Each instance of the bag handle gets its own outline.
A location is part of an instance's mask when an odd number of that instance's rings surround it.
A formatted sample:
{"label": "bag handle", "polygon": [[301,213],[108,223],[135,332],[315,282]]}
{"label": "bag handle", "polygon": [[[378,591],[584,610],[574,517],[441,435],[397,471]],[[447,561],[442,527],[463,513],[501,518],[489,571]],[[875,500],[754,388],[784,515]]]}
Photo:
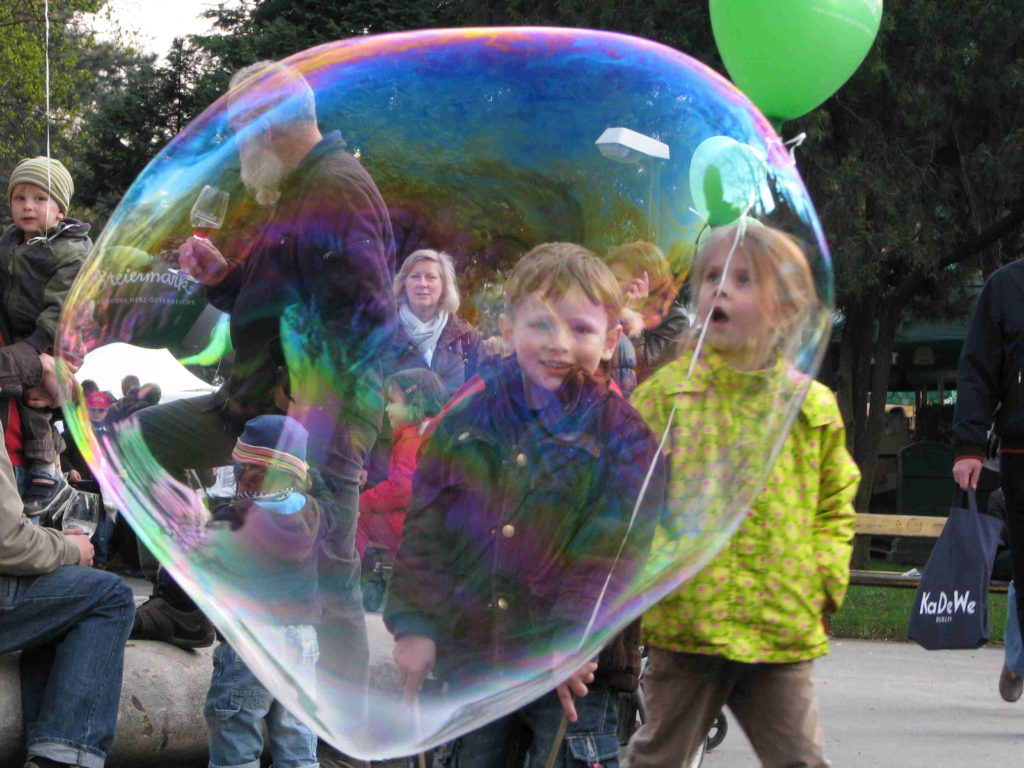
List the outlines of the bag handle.
{"label": "bag handle", "polygon": [[963,507],[962,500],[966,495],[967,503],[967,507],[971,513],[978,514],[977,500],[976,495],[976,489],[968,484],[968,488],[965,490],[958,488],[955,490],[953,504],[955,506]]}

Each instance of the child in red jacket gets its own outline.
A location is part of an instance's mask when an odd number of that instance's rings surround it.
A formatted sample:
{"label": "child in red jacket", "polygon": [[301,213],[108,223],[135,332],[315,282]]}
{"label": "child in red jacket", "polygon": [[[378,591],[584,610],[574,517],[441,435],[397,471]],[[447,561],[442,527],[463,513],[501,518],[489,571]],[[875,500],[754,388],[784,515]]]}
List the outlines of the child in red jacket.
{"label": "child in red jacket", "polygon": [[406,511],[412,499],[412,479],[420,446],[425,437],[432,418],[440,412],[447,398],[444,384],[437,375],[426,369],[418,368],[398,371],[385,381],[386,411],[393,430],[391,455],[388,478],[360,494],[356,539],[356,548],[361,558],[370,542],[386,546],[391,557],[396,554]]}

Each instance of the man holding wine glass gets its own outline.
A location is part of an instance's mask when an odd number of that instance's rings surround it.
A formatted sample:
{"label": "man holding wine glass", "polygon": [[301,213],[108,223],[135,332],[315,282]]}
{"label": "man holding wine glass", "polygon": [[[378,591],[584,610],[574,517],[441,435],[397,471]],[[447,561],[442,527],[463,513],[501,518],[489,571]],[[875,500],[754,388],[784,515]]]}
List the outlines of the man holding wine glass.
{"label": "man holding wine glass", "polygon": [[[94,547],[82,531],[60,531],[32,524],[23,513],[7,451],[0,448],[0,596],[0,654],[20,650],[23,719],[27,736],[27,766],[38,768],[73,765],[101,768],[113,742],[121,690],[124,649],[134,613],[133,592],[119,576],[91,568]],[[0,387],[5,397],[20,397],[33,407],[57,407],[59,400],[53,357],[37,353],[26,341],[0,348]]]}
{"label": "man holding wine glass", "polygon": [[[222,253],[217,243],[227,240],[208,230],[223,220],[223,209],[210,192],[193,207],[193,226],[203,228],[179,247],[179,266],[202,285],[210,303],[229,314],[235,362],[231,376],[216,394],[154,406],[139,413],[143,436],[155,459],[170,472],[229,464],[232,447],[248,419],[265,414],[289,414],[309,431],[308,460],[334,490],[331,531],[322,548],[320,579],[326,622],[362,626],[363,617],[352,612],[361,603],[358,592],[359,564],[354,552],[354,533],[358,507],[358,480],[366,453],[377,437],[383,410],[380,358],[393,336],[398,316],[390,288],[394,272],[395,246],[387,208],[372,178],[348,151],[339,132],[320,133],[313,92],[301,74],[282,64],[262,62],[235,73],[227,111],[238,147],[241,179],[264,213],[260,228],[237,252]],[[167,618],[173,624],[190,609],[179,592],[143,605],[133,636],[167,640]],[[340,675],[358,667],[367,650],[353,642],[345,648],[321,647],[321,664]],[[326,387],[310,388],[304,373],[316,365],[319,382],[326,366]],[[152,610],[164,614],[159,621],[148,621]]]}

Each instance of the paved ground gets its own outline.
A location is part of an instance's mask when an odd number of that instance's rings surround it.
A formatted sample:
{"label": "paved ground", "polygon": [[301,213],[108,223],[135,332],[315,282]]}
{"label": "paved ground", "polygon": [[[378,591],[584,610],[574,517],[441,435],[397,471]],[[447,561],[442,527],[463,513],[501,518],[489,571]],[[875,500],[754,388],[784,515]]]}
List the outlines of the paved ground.
{"label": "paved ground", "polygon": [[[831,656],[818,662],[817,676],[828,755],[835,766],[930,766],[949,768],[1019,764],[1024,753],[1024,701],[1008,705],[997,695],[996,682],[1002,661],[1002,648],[985,648],[974,651],[929,652],[909,643],[886,643],[863,641],[834,641]],[[704,768],[745,768],[759,765],[746,739],[733,720],[725,742],[706,757]]]}
{"label": "paved ground", "polygon": [[[928,652],[913,644],[839,640],[832,643],[832,655],[817,662],[817,680],[829,757],[836,766],[934,766],[940,768],[1015,765],[1024,753],[1024,699],[1016,704],[1007,704],[998,697],[996,682],[1002,661],[1002,648],[985,648],[974,651]],[[705,768],[752,768],[759,765],[737,723],[730,717],[730,730],[723,744],[705,758]],[[143,580],[129,580],[138,597],[149,594],[149,586]],[[388,762],[387,768],[406,765],[402,762]]]}

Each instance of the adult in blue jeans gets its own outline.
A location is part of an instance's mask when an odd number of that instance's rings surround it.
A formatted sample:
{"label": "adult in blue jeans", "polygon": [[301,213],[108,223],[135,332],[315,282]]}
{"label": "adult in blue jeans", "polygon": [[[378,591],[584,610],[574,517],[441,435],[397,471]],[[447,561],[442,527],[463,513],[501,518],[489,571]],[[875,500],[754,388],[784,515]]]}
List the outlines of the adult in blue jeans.
{"label": "adult in blue jeans", "polygon": [[[91,568],[94,548],[86,536],[35,526],[23,515],[11,463],[5,451],[0,450],[0,653],[21,651],[22,708],[27,742],[26,768],[102,767],[113,742],[121,690],[124,647],[135,613],[131,589],[118,576]],[[54,407],[58,401],[53,359],[23,343],[0,348],[0,389],[6,396],[23,397],[31,405]]]}
{"label": "adult in blue jeans", "polygon": [[[1024,259],[1018,259],[993,273],[986,282],[974,311],[958,365],[956,402],[953,425],[954,479],[960,488],[977,487],[987,450],[990,429],[999,437],[1000,482],[1006,501],[1006,524],[1018,620],[1024,616],[1024,382]],[[1019,698],[1024,687],[1024,680],[1004,664],[999,677],[1000,696],[1008,700]]]}

